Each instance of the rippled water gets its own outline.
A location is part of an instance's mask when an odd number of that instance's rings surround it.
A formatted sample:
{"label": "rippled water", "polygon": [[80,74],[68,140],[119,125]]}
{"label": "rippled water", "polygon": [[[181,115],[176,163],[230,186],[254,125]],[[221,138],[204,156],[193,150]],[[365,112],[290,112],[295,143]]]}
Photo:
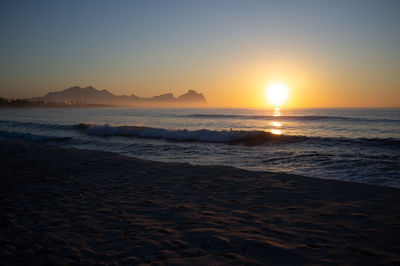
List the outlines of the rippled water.
{"label": "rippled water", "polygon": [[314,177],[337,179],[400,187],[400,109],[298,109],[284,110],[228,109],[131,109],[93,108],[89,109],[0,109],[0,136],[7,139],[22,139],[26,141],[39,142],[55,145],[116,152],[130,156],[162,161],[175,161],[202,164],[217,164],[230,165],[247,169],[286,172],[306,175]]}

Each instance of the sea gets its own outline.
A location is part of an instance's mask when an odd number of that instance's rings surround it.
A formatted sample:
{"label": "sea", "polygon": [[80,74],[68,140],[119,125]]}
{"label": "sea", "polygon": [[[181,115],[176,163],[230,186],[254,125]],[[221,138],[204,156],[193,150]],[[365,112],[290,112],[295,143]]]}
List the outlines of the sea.
{"label": "sea", "polygon": [[80,149],[106,151],[149,160],[168,162],[186,162],[199,165],[227,165],[250,170],[288,173],[326,179],[333,179],[396,187],[400,187],[400,109],[228,109],[224,108],[180,109],[90,108],[28,108],[1,108],[0,113],[0,139],[15,140]]}

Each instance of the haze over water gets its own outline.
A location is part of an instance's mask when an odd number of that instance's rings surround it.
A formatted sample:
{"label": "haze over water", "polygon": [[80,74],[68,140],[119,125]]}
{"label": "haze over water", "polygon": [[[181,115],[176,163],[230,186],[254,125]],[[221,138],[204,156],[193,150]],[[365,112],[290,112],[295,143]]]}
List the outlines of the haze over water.
{"label": "haze over water", "polygon": [[278,111],[255,109],[161,109],[92,108],[94,109],[3,109],[0,113],[0,137],[8,139],[19,139],[60,146],[116,152],[125,155],[160,161],[186,162],[210,165],[220,164],[255,170],[285,172],[322,178],[335,179],[400,187],[400,109],[282,109]]}

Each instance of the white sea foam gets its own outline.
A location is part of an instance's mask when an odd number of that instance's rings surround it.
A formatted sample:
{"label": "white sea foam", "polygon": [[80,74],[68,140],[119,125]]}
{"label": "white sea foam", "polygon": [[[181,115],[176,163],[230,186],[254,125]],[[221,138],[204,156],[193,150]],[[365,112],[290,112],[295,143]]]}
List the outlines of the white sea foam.
{"label": "white sea foam", "polygon": [[355,139],[343,138],[332,138],[312,137],[302,136],[280,135],[272,134],[271,132],[259,131],[229,130],[213,130],[203,129],[199,130],[177,129],[171,129],[136,126],[113,126],[109,124],[102,125],[84,124],[80,124],[74,127],[85,130],[88,135],[103,136],[122,136],[142,138],[161,139],[179,141],[217,142],[222,143],[242,143],[254,145],[263,145],[272,141],[282,143],[289,143],[307,141],[312,141],[317,143],[328,142],[336,144],[343,143],[362,143],[365,145],[389,145],[395,147],[400,145],[400,140],[391,138],[359,138]]}
{"label": "white sea foam", "polygon": [[176,130],[160,128],[129,126],[112,126],[108,124],[103,125],[86,125],[86,133],[91,135],[102,136],[130,136],[144,138],[151,138],[171,140],[184,141],[218,142],[229,142],[236,141],[262,134],[270,134],[262,131],[250,131],[228,130],[209,130],[205,129],[197,130],[190,130],[184,129],[180,130]]}

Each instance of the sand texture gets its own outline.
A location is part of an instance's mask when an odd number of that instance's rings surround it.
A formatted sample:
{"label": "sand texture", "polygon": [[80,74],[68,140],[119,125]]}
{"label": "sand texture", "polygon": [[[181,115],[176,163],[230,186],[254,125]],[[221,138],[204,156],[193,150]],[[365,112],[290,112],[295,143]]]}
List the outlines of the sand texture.
{"label": "sand texture", "polygon": [[0,182],[0,265],[89,264],[133,265],[140,264],[167,265],[354,265],[400,264],[400,189],[310,178],[292,175],[248,171],[222,166],[197,166],[186,164],[153,162],[120,156],[112,153],[76,150],[22,143],[1,141],[0,146],[1,177]]}

